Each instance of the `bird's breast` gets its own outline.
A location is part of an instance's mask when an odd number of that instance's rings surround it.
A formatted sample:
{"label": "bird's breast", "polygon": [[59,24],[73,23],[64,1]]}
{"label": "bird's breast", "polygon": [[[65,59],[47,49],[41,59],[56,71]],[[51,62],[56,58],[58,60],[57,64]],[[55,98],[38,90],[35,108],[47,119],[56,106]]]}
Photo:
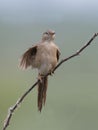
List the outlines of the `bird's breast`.
{"label": "bird's breast", "polygon": [[36,61],[38,64],[37,63],[38,67],[37,65],[39,71],[40,71],[41,74],[46,74],[50,71],[53,70],[57,63],[57,59],[56,54],[57,49],[52,45],[46,45],[48,44],[45,45],[40,47],[40,48],[37,53],[36,57]]}

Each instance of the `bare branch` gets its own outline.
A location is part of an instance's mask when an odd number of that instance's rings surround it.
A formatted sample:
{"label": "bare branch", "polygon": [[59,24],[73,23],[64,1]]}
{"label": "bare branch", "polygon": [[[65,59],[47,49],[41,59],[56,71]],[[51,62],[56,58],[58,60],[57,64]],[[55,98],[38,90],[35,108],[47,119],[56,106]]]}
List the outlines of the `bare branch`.
{"label": "bare branch", "polygon": [[22,102],[24,99],[33,88],[37,85],[39,81],[37,81],[37,83],[36,81],[34,85],[33,83],[33,86],[28,89],[21,97],[21,98],[18,99],[16,103],[16,104],[9,108],[7,117],[6,118],[4,122],[4,125],[3,130],[7,130],[6,129],[8,126],[10,122],[12,116],[16,108],[18,108],[18,107]]}
{"label": "bare branch", "polygon": [[[2,130],[6,130],[7,126],[8,127],[11,120],[13,114],[16,109],[17,107],[18,109],[18,107],[22,102],[24,99],[31,91],[38,83],[39,82],[41,82],[39,80],[35,82],[32,87],[31,87],[17,100],[16,104],[9,108],[7,117],[6,118],[4,122],[4,126]],[[79,55],[84,49],[88,47],[91,43],[98,35],[98,33],[95,33],[92,37],[84,46],[79,49],[81,50],[79,50],[70,56],[64,59],[62,59],[54,69],[53,72],[56,71],[57,68],[63,63],[74,57]],[[50,75],[49,72],[46,76]]]}
{"label": "bare branch", "polygon": [[68,57],[64,59],[62,59],[60,63],[54,68],[53,72],[63,63],[72,58],[79,55],[84,49],[88,47],[91,43],[98,35],[98,33],[95,33],[92,37],[84,46],[80,48],[81,49],[75,52],[75,53]]}

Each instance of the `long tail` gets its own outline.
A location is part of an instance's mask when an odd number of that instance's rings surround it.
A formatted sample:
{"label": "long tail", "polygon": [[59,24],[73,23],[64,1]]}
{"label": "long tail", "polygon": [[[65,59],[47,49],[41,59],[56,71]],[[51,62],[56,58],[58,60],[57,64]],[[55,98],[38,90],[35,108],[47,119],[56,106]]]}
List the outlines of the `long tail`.
{"label": "long tail", "polygon": [[42,82],[39,82],[38,85],[38,109],[41,113],[42,107],[44,105],[45,105],[46,98],[46,94],[48,83],[48,77],[42,77]]}

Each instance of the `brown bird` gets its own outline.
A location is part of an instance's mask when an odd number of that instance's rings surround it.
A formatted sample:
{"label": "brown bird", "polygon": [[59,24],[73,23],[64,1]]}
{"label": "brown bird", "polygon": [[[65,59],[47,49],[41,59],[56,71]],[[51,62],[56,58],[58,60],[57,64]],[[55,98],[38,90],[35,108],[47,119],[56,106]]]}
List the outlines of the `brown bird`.
{"label": "brown bird", "polygon": [[33,68],[37,68],[38,70],[38,78],[40,81],[38,84],[38,109],[41,113],[42,107],[45,103],[46,99],[46,94],[48,82],[48,78],[47,75],[45,78],[45,74],[46,75],[49,73],[51,74],[53,70],[56,66],[58,62],[60,54],[60,52],[58,46],[54,43],[55,33],[54,31],[50,30],[47,31],[43,33],[41,42],[38,43],[34,45],[25,52],[22,57],[20,64],[21,67],[25,69],[29,67],[30,65]]}

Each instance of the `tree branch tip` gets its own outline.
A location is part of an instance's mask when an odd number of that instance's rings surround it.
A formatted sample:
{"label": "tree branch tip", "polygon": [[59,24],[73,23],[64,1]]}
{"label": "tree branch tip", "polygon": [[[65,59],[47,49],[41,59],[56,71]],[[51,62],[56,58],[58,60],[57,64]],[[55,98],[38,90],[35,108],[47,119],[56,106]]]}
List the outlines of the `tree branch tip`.
{"label": "tree branch tip", "polygon": [[95,33],[94,36],[98,36],[98,33]]}
{"label": "tree branch tip", "polygon": [[95,34],[98,36],[98,33]]}

